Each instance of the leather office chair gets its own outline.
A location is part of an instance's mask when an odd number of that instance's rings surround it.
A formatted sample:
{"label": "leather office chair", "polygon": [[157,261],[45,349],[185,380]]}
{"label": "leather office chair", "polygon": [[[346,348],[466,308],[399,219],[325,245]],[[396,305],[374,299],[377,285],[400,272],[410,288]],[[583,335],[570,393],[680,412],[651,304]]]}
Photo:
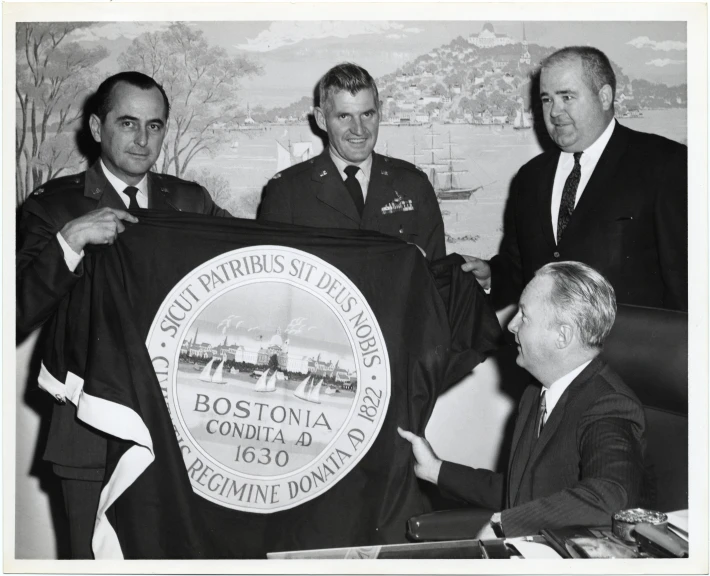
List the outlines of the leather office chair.
{"label": "leather office chair", "polygon": [[[666,512],[688,508],[688,315],[680,312],[619,304],[614,326],[607,340],[602,357],[614,368],[643,404],[646,418],[646,460],[652,487],[651,504],[654,509]],[[407,537],[414,541],[449,540],[474,538],[478,530],[493,512],[476,508],[466,508],[457,510],[439,511],[410,518],[407,527]]]}

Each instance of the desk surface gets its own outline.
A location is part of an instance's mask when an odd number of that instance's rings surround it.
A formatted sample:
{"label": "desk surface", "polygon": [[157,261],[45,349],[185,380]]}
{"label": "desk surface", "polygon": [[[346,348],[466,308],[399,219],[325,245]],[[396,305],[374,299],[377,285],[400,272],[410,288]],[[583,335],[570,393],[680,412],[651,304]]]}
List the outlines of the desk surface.
{"label": "desk surface", "polygon": [[[351,547],[268,553],[266,559],[423,559],[486,559],[485,553],[478,539],[453,541],[397,544],[377,546]],[[506,539],[505,542],[513,545],[520,553],[524,559],[553,559],[561,557],[539,536]],[[688,530],[688,510],[667,513],[671,523],[684,530]]]}

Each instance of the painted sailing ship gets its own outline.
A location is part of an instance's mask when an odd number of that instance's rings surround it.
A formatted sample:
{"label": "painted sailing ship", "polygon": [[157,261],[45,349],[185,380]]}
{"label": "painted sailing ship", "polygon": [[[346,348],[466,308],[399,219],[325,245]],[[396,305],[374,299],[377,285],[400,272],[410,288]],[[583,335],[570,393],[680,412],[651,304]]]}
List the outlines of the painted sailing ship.
{"label": "painted sailing ship", "polygon": [[454,168],[454,164],[466,160],[462,158],[458,158],[453,156],[453,143],[449,132],[446,147],[448,151],[448,157],[440,158],[435,154],[445,149],[435,146],[435,133],[432,125],[431,131],[427,134],[430,138],[430,146],[422,151],[430,154],[429,161],[416,164],[426,171],[439,201],[456,200],[469,200],[473,193],[483,188],[482,184],[476,187],[460,187],[457,183],[457,175],[467,173],[468,170],[458,170]]}
{"label": "painted sailing ship", "polygon": [[277,156],[277,171],[279,172],[290,166],[294,165],[309,159],[314,156],[313,149],[313,143],[309,141],[304,141],[292,142],[289,140],[286,146],[276,140]]}
{"label": "painted sailing ship", "polygon": [[527,130],[532,128],[532,125],[524,109],[524,104],[521,100],[520,108],[516,112],[516,117],[513,123],[513,130]]}
{"label": "painted sailing ship", "polygon": [[299,385],[294,392],[294,396],[306,401],[320,404],[320,391],[324,381],[322,378],[316,383],[316,378],[313,374],[309,374]]}
{"label": "painted sailing ship", "polygon": [[[205,367],[199,376],[199,380],[204,382],[208,382],[220,384],[225,384],[226,382],[223,377],[223,372],[224,360],[220,360],[216,358],[212,358]],[[218,365],[213,374],[211,371],[213,363],[216,361],[214,360],[220,361]]]}

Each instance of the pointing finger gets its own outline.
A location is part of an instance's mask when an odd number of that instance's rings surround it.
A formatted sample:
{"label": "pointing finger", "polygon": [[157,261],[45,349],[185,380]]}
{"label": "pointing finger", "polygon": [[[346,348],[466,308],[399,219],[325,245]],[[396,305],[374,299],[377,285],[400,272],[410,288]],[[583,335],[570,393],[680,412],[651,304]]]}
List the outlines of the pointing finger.
{"label": "pointing finger", "polygon": [[118,209],[113,209],[114,214],[120,219],[126,221],[134,223],[139,223],[139,219],[132,215],[128,212],[124,210]]}

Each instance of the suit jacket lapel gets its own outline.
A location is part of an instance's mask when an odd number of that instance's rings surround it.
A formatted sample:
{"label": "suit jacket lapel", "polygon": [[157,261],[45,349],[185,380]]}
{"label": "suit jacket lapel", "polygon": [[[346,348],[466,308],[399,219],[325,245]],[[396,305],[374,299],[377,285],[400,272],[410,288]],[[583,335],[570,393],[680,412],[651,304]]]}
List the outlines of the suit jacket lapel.
{"label": "suit jacket lapel", "polygon": [[551,206],[551,201],[556,171],[560,155],[559,151],[551,152],[548,162],[542,167],[540,177],[538,180],[538,199],[537,203],[539,212],[538,219],[542,228],[542,233],[544,238],[553,249],[557,246],[552,225]]}
{"label": "suit jacket lapel", "polygon": [[572,381],[558,401],[544,426],[540,436],[534,446],[528,465],[531,465],[535,460],[541,456],[544,450],[547,445],[555,435],[564,417],[566,404],[569,402],[579,388],[583,386],[589,379],[597,373],[601,366],[601,360],[597,357]]}
{"label": "suit jacket lapel", "polygon": [[610,188],[609,184],[613,177],[615,172],[628,145],[629,130],[617,123],[613,130],[612,135],[597,164],[576,206],[563,236],[563,243],[565,237],[574,238],[575,230],[584,226],[584,220],[591,215],[592,209],[608,192]]}
{"label": "suit jacket lapel", "polygon": [[317,184],[317,198],[335,210],[341,213],[359,225],[361,219],[357,209],[343,181],[341,176],[331,158],[327,148],[316,159],[311,175],[312,180]]}
{"label": "suit jacket lapel", "polygon": [[97,201],[97,209],[107,207],[126,210],[126,205],[110,183],[104,174],[99,161],[97,161],[87,170],[85,179],[84,196],[93,199]]}
{"label": "suit jacket lapel", "polygon": [[508,467],[508,483],[507,498],[509,506],[512,506],[519,489],[529,458],[530,452],[525,450],[526,443],[530,440],[528,436],[532,433],[536,416],[537,404],[534,399],[540,398],[532,393],[521,408],[519,416],[520,423],[515,426],[510,459]]}

